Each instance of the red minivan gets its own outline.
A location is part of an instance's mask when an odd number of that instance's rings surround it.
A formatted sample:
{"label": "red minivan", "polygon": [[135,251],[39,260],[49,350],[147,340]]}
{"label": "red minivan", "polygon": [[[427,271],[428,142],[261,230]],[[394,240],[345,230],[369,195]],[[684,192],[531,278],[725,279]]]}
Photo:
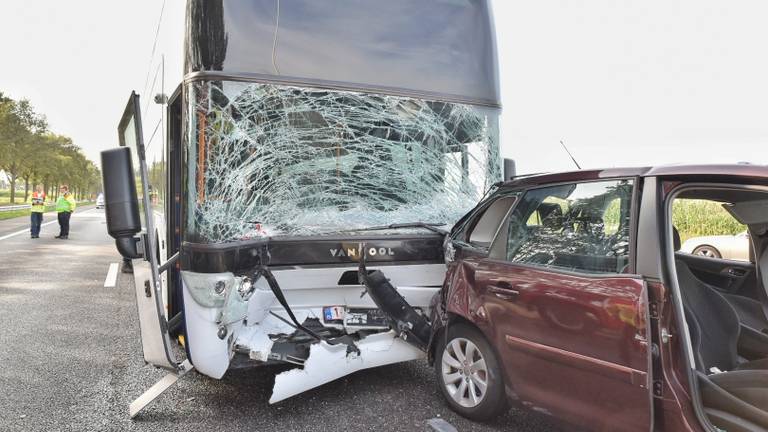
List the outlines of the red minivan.
{"label": "red minivan", "polygon": [[[768,429],[768,297],[768,167],[750,164],[594,170],[521,177],[503,183],[455,226],[444,244],[448,271],[443,289],[432,309],[432,337],[430,352],[441,391],[452,409],[469,418],[487,420],[504,412],[510,403],[533,409],[575,426],[598,431],[696,431],[705,430],[754,431]],[[711,206],[750,232],[750,261],[736,261],[681,253],[679,225],[694,231],[696,215],[677,223],[672,210],[683,201],[708,201]]]}

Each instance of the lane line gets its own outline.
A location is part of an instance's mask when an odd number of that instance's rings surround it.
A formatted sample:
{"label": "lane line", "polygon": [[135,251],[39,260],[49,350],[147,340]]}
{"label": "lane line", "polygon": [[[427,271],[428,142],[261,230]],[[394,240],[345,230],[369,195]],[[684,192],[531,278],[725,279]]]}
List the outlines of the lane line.
{"label": "lane line", "polygon": [[[25,233],[29,234],[30,232],[30,228],[26,228],[26,229],[13,233],[7,235],[2,237],[0,237],[0,241]],[[41,224],[41,227],[55,223],[59,222],[57,221],[52,221]]]}
{"label": "lane line", "polygon": [[116,287],[118,273],[119,263],[111,263],[104,283],[104,288],[112,288]]}
{"label": "lane line", "polygon": [[[0,241],[5,240],[12,237],[26,233],[30,233],[30,229],[29,227],[25,229],[17,232],[16,232],[0,237]],[[47,222],[41,224],[41,228],[48,225],[56,223],[58,223],[58,219],[53,221]],[[91,208],[80,213],[85,213],[95,209]]]}

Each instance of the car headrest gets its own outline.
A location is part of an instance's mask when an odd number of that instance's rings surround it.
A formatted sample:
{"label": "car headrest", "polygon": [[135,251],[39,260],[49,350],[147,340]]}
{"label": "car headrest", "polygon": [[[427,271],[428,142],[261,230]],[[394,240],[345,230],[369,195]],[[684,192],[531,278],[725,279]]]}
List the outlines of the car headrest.
{"label": "car headrest", "polygon": [[679,232],[676,227],[673,226],[673,241],[674,251],[676,252],[680,250],[681,248],[681,238]]}

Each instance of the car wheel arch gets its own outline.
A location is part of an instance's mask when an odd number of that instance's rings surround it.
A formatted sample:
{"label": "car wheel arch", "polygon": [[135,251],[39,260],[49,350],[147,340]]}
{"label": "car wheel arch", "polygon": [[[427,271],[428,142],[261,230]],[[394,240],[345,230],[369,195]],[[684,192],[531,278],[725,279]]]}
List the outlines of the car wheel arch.
{"label": "car wheel arch", "polygon": [[432,365],[436,357],[436,348],[440,345],[436,342],[441,338],[445,338],[449,327],[457,325],[464,325],[476,329],[486,340],[493,351],[497,358],[501,359],[500,353],[493,343],[493,339],[489,335],[481,326],[467,318],[459,314],[448,312],[447,311],[446,316],[445,324],[441,326],[433,332],[433,336],[428,349],[429,364]]}
{"label": "car wheel arch", "polygon": [[452,313],[447,313],[445,324],[436,331],[430,345],[428,356],[430,360],[429,365],[435,368],[435,362],[438,357],[437,349],[443,345],[440,338],[446,338],[450,328],[454,326],[461,326],[468,327],[478,332],[481,337],[484,338],[492,354],[496,359],[502,385],[504,389],[505,400],[505,404],[510,404],[515,406],[522,407],[519,399],[511,386],[501,353],[494,343],[492,337],[480,326],[476,323],[458,314]]}

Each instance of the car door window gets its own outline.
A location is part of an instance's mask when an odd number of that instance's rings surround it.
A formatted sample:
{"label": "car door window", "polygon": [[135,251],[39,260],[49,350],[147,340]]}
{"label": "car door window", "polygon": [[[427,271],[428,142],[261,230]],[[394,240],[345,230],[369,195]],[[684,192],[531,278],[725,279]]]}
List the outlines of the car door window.
{"label": "car door window", "polygon": [[620,273],[625,271],[629,262],[630,219],[633,183],[630,179],[609,181],[568,184],[530,190],[521,198],[502,229],[506,234],[506,247],[502,258],[512,262],[590,273]]}
{"label": "car door window", "polygon": [[736,220],[726,209],[727,203],[701,199],[676,199],[673,203],[672,219],[674,227],[680,238],[680,252],[695,255],[706,258],[750,261],[750,241],[747,231],[747,227]]}

